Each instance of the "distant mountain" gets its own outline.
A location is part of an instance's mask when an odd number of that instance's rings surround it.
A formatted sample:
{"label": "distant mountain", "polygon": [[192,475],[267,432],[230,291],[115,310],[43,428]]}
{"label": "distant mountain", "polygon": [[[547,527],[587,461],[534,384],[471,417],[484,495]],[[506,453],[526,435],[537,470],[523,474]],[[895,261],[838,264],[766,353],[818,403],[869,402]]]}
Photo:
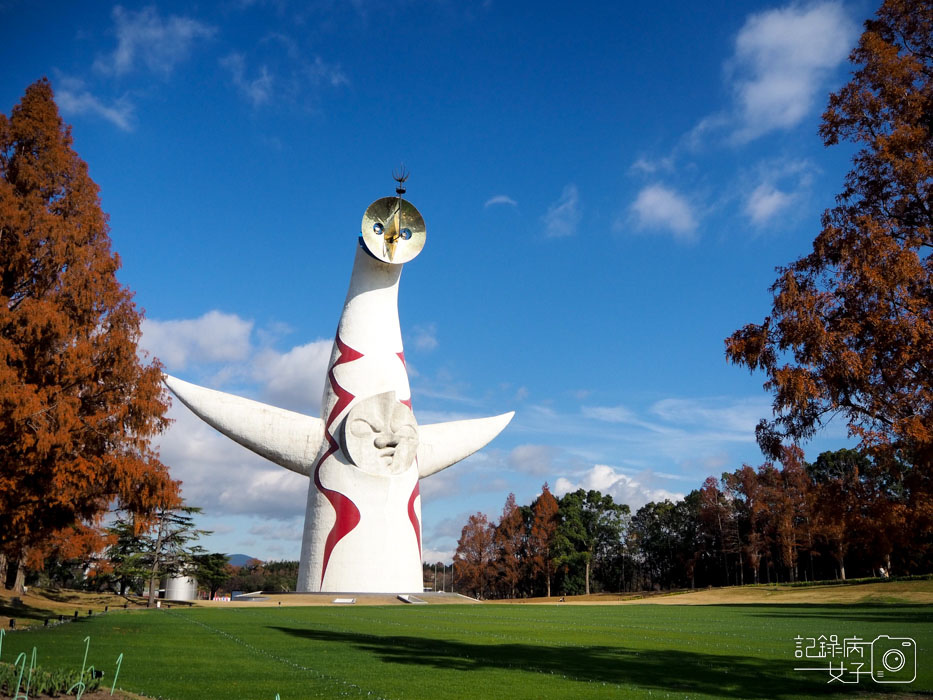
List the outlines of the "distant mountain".
{"label": "distant mountain", "polygon": [[258,558],[243,554],[233,554],[229,556],[229,563],[233,566],[239,567],[244,565],[253,560],[262,561],[257,559]]}

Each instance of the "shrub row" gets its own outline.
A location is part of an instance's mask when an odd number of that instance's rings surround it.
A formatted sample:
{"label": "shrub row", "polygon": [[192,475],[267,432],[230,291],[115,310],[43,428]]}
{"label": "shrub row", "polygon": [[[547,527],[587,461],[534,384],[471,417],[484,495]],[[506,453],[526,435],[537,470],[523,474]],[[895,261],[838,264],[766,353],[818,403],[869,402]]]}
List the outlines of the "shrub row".
{"label": "shrub row", "polygon": [[24,693],[28,682],[29,695],[38,695],[43,694],[55,697],[66,694],[80,682],[84,682],[84,692],[96,690],[100,685],[101,681],[100,675],[96,674],[93,668],[85,670],[82,677],[80,670],[45,670],[38,666],[32,669],[31,676],[27,664],[20,681],[21,666],[0,662],[0,692],[13,697],[17,692]]}

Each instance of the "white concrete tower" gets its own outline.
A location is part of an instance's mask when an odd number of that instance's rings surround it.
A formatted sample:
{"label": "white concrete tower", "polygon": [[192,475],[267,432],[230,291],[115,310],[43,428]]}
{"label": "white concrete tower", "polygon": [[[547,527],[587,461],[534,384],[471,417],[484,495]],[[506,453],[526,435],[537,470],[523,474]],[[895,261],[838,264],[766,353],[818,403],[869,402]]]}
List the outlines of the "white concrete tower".
{"label": "white concrete tower", "polygon": [[492,440],[511,420],[513,412],[489,418],[419,426],[414,418],[397,308],[398,288],[402,265],[420,253],[426,237],[423,219],[415,207],[402,198],[405,175],[401,175],[396,196],[377,200],[366,210],[345,304],[338,326],[325,383],[321,420],[204,388],[167,376],[164,382],[193,412],[224,434],[279,465],[310,477],[297,590],[343,592],[420,592],[422,587],[421,552],[421,504],[419,480],[462,460]]}

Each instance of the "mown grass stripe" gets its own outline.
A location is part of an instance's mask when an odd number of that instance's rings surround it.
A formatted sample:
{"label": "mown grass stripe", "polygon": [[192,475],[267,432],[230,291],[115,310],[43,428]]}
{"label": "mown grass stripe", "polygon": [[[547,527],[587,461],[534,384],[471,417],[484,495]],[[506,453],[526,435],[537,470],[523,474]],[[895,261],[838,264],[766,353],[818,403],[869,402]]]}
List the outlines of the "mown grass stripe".
{"label": "mown grass stripe", "polygon": [[[207,624],[200,620],[194,619],[184,614],[173,611],[166,612],[185,621],[199,626],[211,633],[241,646],[253,654],[267,658],[284,665],[311,675],[318,679],[356,691],[355,695],[373,698],[373,700],[389,700],[346,679],[336,677],[318,670],[272,653],[267,649],[253,644],[235,635]],[[348,696],[352,694],[340,692],[339,696]]]}

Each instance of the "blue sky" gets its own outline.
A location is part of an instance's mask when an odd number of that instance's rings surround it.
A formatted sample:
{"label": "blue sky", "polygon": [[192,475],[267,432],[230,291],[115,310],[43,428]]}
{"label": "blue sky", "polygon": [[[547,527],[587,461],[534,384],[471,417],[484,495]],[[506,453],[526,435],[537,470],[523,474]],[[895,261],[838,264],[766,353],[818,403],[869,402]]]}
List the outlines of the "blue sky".
{"label": "blue sky", "polygon": [[[546,480],[558,494],[580,486],[601,489],[633,507],[698,488],[706,476],[764,461],[754,439],[754,425],[771,411],[762,378],[725,362],[723,341],[731,332],[768,314],[775,267],[806,253],[849,165],[847,146],[824,149],[816,131],[828,93],[848,79],[847,56],[873,6],[864,2],[470,3],[414,0],[161,2],[146,4],[0,2],[0,107],[7,115],[31,82],[48,75],[79,152],[100,187],[124,281],[146,314],[142,344],[180,378],[318,416],[327,359],[346,290],[363,211],[371,201],[393,193],[392,171],[403,162],[411,172],[408,196],[426,218],[427,246],[401,275],[400,312],[417,419],[423,423],[517,411],[511,426],[482,453],[422,482],[425,560],[449,559],[468,514],[481,510],[496,519],[509,492],[529,504]],[[204,507],[209,549],[277,559],[298,557],[307,481],[251,454],[200,423],[179,404],[160,449],[190,504]],[[830,424],[806,449],[809,456],[852,444],[842,424]]]}

